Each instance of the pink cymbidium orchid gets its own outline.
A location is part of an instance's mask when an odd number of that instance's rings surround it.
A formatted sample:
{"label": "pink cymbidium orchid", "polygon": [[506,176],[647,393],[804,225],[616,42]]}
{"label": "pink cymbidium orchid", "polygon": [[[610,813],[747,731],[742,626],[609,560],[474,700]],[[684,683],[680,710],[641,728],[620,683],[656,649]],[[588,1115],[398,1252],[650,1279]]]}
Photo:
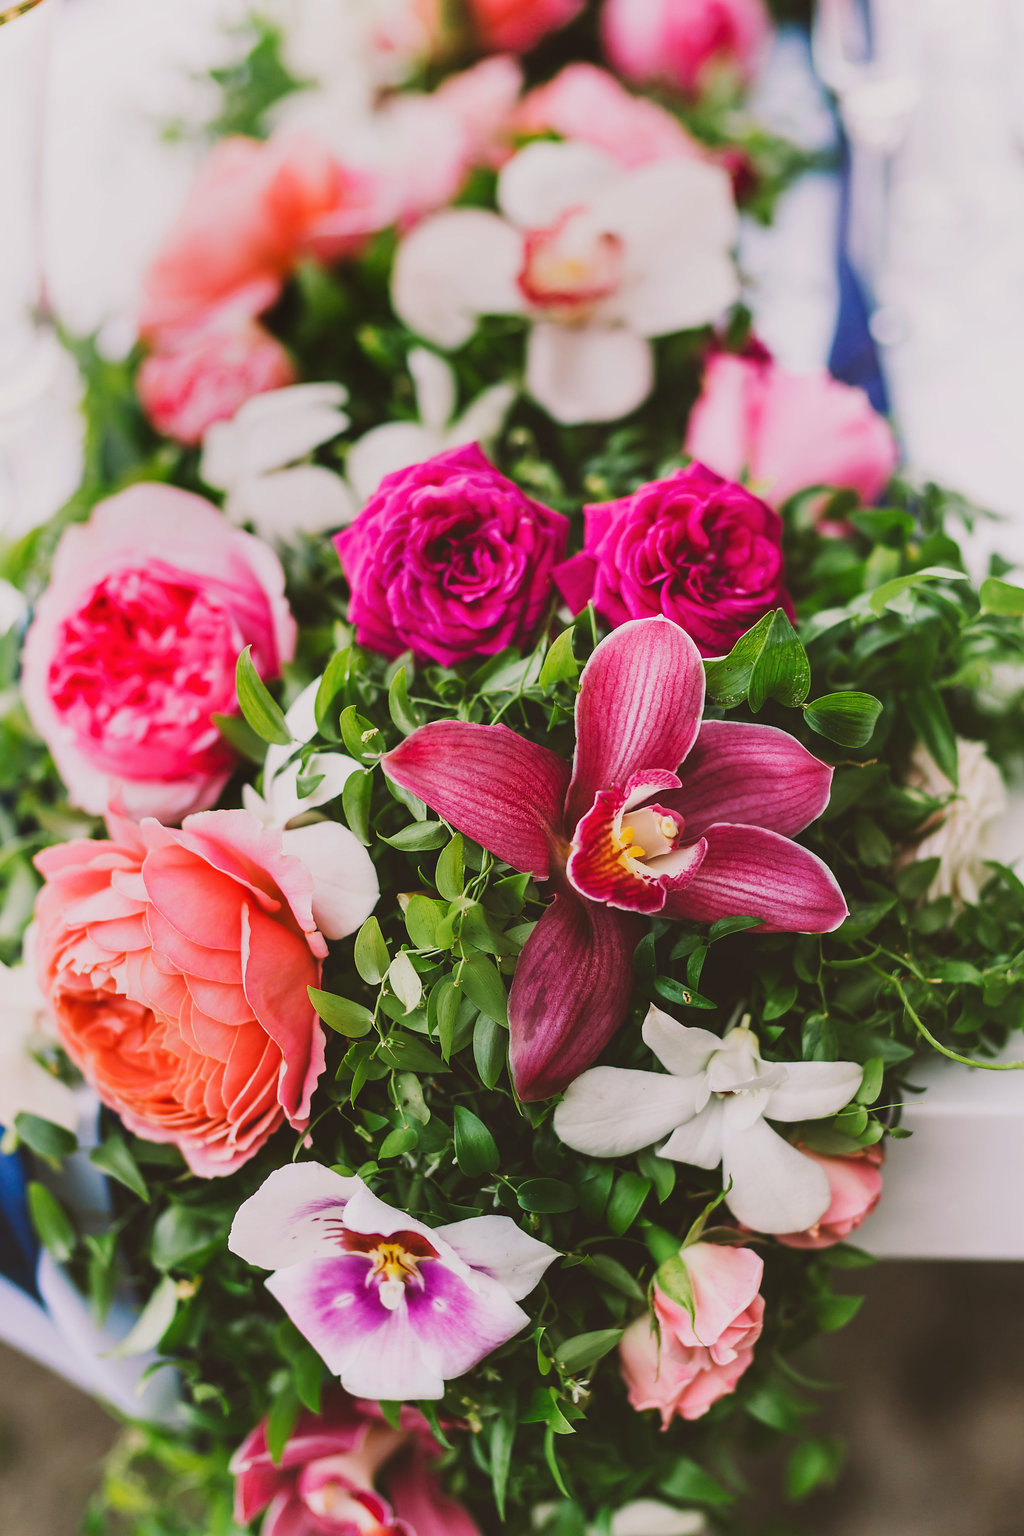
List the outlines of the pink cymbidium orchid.
{"label": "pink cymbidium orchid", "polygon": [[448,1380],[462,1375],[527,1325],[530,1317],[517,1303],[535,1288],[558,1251],[524,1233],[508,1216],[484,1215],[433,1229],[377,1199],[359,1177],[343,1177],[315,1162],[291,1164],[276,1170],[238,1210],[228,1239],[231,1250],[253,1265],[273,1270],[266,1286],[348,1392],[356,1397],[394,1401],[440,1399]]}
{"label": "pink cymbidium orchid", "polygon": [[706,683],[699,649],[681,628],[663,617],[626,622],[599,644],[583,671],[576,707],[577,746],[572,767],[550,750],[522,738],[505,726],[443,721],[422,726],[382,760],[388,776],[498,858],[554,887],[554,898],[521,953],[509,1001],[511,1071],[519,1097],[532,1101],[560,1092],[594,1061],[625,1018],[633,982],[632,953],[643,933],[642,917],[657,916],[711,923],[725,916],[760,916],[762,932],[829,932],[841,924],[848,910],[834,877],[820,859],[790,839],[819,815],[828,802],[832,770],[779,728],[702,719]]}

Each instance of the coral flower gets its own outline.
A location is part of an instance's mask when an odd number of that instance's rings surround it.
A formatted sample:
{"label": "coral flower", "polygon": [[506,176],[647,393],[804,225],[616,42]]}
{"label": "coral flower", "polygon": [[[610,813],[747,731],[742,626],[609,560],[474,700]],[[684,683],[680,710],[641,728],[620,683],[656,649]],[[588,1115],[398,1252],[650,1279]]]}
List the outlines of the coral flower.
{"label": "coral flower", "polygon": [[816,856],[789,839],[818,816],[828,802],[832,771],[785,732],[767,726],[702,720],[705,686],[701,655],[687,633],[667,619],[628,621],[600,644],[584,669],[576,709],[577,746],[572,768],[554,753],[501,726],[439,720],[414,732],[383,760],[388,775],[454,826],[516,869],[553,882],[555,896],[520,956],[510,998],[511,1064],[516,1090],[526,1100],[558,1093],[593,1062],[624,1020],[632,985],[632,953],[643,932],[642,915],[710,922],[731,915],[760,916],[762,931],[830,932],[848,910],[833,875]]}

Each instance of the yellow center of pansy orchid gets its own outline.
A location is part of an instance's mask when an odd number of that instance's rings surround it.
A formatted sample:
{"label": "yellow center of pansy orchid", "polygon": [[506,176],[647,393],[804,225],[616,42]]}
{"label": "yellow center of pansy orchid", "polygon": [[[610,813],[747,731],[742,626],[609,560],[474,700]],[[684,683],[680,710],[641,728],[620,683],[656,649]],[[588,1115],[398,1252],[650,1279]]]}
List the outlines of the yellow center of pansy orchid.
{"label": "yellow center of pansy orchid", "polygon": [[388,1311],[396,1310],[404,1297],[406,1285],[422,1288],[424,1283],[420,1270],[421,1263],[438,1257],[437,1251],[423,1235],[410,1231],[384,1236],[380,1234],[363,1234],[347,1231],[343,1243],[347,1251],[365,1256],[370,1262],[365,1284],[377,1285],[380,1302]]}

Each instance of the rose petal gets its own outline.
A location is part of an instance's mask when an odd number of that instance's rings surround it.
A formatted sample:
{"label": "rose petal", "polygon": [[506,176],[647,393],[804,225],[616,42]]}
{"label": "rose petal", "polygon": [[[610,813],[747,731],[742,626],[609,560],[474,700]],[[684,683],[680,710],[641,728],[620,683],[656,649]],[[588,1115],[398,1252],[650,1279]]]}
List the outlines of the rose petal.
{"label": "rose petal", "polygon": [[338,940],[356,931],[376,907],[380,893],[377,872],[368,851],[351,831],[335,822],[318,822],[282,833],[282,845],[286,853],[301,859],[313,878],[312,914],[319,931],[329,940]]}

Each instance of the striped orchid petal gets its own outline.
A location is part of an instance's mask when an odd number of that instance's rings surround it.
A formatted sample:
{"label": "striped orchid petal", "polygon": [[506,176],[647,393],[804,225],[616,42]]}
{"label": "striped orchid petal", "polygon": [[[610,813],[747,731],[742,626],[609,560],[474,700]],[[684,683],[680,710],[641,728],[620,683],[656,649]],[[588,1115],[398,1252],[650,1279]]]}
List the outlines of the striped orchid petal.
{"label": "striped orchid petal", "polygon": [[693,748],[679,772],[680,790],[664,798],[666,805],[683,812],[688,837],[696,837],[714,823],[728,822],[758,827],[793,837],[821,815],[828,803],[834,769],[819,760],[785,731],[767,726],[728,721],[704,721]]}
{"label": "striped orchid petal", "polygon": [[693,881],[684,889],[668,894],[664,915],[705,923],[740,914],[762,917],[761,932],[833,932],[844,920],[849,910],[833,874],[815,854],[779,834],[756,826],[717,824],[706,828],[706,856]]}

